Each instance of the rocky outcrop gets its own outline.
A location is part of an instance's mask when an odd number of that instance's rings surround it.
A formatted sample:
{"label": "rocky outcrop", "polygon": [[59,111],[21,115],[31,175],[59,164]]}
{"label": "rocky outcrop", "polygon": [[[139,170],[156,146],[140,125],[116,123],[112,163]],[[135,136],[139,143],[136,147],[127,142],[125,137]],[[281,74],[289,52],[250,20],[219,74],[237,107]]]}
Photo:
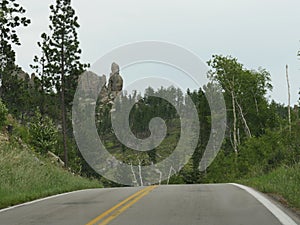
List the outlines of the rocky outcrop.
{"label": "rocky outcrop", "polygon": [[103,74],[100,78],[101,80],[101,85],[103,85],[100,93],[98,99],[99,99],[101,103],[107,102],[108,100],[108,89],[106,85],[106,75]]}
{"label": "rocky outcrop", "polygon": [[114,99],[122,90],[123,86],[123,80],[119,73],[119,65],[114,62],[113,62],[111,66],[111,71],[108,86],[108,94],[110,99]]}
{"label": "rocky outcrop", "polygon": [[[86,71],[80,78],[80,84],[81,82],[80,89],[82,98],[84,98],[86,102],[89,101],[94,101],[90,103],[92,104],[96,104],[94,97],[91,97],[101,89],[100,93],[98,95],[98,99],[97,101],[101,104],[99,105],[113,104],[114,100],[117,96],[122,90],[123,86],[123,80],[119,73],[119,68],[118,64],[114,63],[112,63],[111,67],[111,71],[109,81],[107,86],[106,84],[107,82],[106,75],[99,76],[93,72],[89,71]],[[93,98],[94,100],[90,99]]]}
{"label": "rocky outcrop", "polygon": [[114,62],[111,66],[111,71],[108,83],[108,85],[106,85],[106,75],[103,74],[100,78],[100,83],[102,87],[98,97],[99,102],[102,104],[113,103],[114,100],[117,96],[122,90],[123,86],[123,80],[120,74],[119,65]]}
{"label": "rocky outcrop", "polygon": [[13,75],[18,77],[18,79],[28,83],[30,88],[31,87],[34,88],[36,84],[36,82],[40,82],[38,77],[33,73],[32,73],[30,77],[29,74],[25,72],[21,69],[19,69],[14,72],[13,71]]}

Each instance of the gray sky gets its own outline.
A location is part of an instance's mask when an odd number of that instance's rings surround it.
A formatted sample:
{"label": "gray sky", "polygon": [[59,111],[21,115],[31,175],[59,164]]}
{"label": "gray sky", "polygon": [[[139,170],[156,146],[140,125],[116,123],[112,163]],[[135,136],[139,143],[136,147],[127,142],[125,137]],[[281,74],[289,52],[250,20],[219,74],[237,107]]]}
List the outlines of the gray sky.
{"label": "gray sky", "polygon": [[[81,49],[83,50],[82,61],[92,63],[112,49],[124,44],[137,41],[150,40],[164,41],[174,43],[193,51],[205,62],[210,59],[212,54],[231,55],[235,57],[249,69],[266,68],[271,74],[274,89],[270,96],[277,101],[283,103],[287,103],[287,87],[285,77],[285,65],[288,63],[292,94],[292,104],[296,103],[299,97],[298,93],[300,86],[300,60],[296,58],[297,51],[300,47],[300,12],[300,0],[184,0],[154,0],[150,1],[134,0],[119,1],[115,0],[91,0],[85,1],[73,0],[73,5],[79,18],[80,25],[79,34]],[[36,43],[40,40],[40,34],[48,30],[49,5],[55,2],[55,0],[44,0],[40,1],[32,0],[18,0],[26,8],[28,17],[33,21],[29,27],[19,29],[22,46],[16,48],[17,54],[17,63],[27,72],[33,72],[28,65],[32,62],[33,56],[40,53]],[[129,73],[124,71],[124,80],[130,80]]]}

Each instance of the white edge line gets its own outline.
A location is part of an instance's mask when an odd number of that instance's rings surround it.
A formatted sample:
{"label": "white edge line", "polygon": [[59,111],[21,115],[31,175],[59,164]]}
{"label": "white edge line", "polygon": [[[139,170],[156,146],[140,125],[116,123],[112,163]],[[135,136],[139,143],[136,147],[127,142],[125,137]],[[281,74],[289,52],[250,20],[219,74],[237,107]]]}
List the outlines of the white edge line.
{"label": "white edge line", "polygon": [[85,191],[92,190],[94,189],[82,189],[84,190],[80,190],[69,192],[63,193],[51,196],[46,197],[44,198],[38,199],[28,202],[27,202],[20,204],[8,207],[8,208],[1,209],[0,212],[0,213],[10,210],[20,207],[25,206],[36,203],[46,200],[63,196],[75,193],[83,192]]}
{"label": "white edge line", "polygon": [[234,183],[230,183],[230,184],[238,187],[246,191],[250,194],[255,198],[269,210],[282,224],[283,225],[297,225],[297,223],[279,208],[275,205],[269,200],[260,193],[249,187],[242,185]]}

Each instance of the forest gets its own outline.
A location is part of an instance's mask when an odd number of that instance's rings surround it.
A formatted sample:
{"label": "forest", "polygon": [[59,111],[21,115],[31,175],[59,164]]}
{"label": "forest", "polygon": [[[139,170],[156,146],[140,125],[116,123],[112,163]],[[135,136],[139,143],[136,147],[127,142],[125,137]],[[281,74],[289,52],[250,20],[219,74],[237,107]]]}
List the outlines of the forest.
{"label": "forest", "polygon": [[[111,118],[112,105],[98,102],[96,107],[98,111],[96,120],[98,132],[106,147],[115,157],[126,163],[136,165],[150,165],[159,162],[172,153],[180,137],[180,118],[174,106],[168,102],[152,95],[164,93],[180,106],[184,107],[187,96],[191,98],[197,110],[200,124],[200,132],[198,144],[189,162],[163,183],[168,184],[216,183],[240,181],[246,183],[254,179],[258,187],[260,178],[281,170],[300,170],[300,114],[298,105],[287,106],[268,98],[268,94],[272,89],[271,76],[267,69],[259,68],[257,70],[247,69],[235,56],[214,55],[207,61],[209,83],[205,86],[184,92],[174,87],[162,87],[156,90],[149,86],[143,94],[137,93],[120,93],[121,102],[132,102],[134,106],[130,113],[130,127],[135,136],[142,139],[149,137],[149,123],[152,118],[161,117],[167,125],[167,134],[161,145],[147,152],[138,153],[119,142],[112,129]],[[25,143],[38,155],[47,155],[49,151],[61,159],[66,170],[84,177],[99,179],[106,187],[120,185],[106,179],[95,172],[86,162],[79,151],[74,138],[72,124],[72,105],[80,74],[89,69],[89,63],[81,62],[81,50],[77,32],[79,27],[78,18],[69,0],[57,0],[55,4],[50,6],[50,17],[49,32],[41,33],[41,40],[37,43],[41,54],[33,57],[31,66],[33,75],[29,76],[16,64],[16,53],[12,46],[21,45],[17,32],[18,27],[28,27],[31,19],[24,17],[26,10],[14,0],[2,0],[1,4],[0,19],[0,55],[1,59],[0,74],[1,85],[0,90],[0,124],[2,132],[21,139]],[[226,107],[226,134],[219,153],[210,166],[204,171],[198,171],[199,163],[205,150],[211,131],[211,111],[205,95],[209,85],[217,86],[224,96]],[[294,179],[300,183],[299,175]],[[142,185],[137,180],[134,185]],[[273,175],[268,182],[272,184]]]}

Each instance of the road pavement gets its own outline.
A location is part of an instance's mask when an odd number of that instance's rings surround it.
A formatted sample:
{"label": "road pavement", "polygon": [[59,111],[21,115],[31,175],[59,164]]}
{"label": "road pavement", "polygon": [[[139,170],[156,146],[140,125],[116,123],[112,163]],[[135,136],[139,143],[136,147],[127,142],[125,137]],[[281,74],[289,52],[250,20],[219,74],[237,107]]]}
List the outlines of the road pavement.
{"label": "road pavement", "polygon": [[261,194],[257,193],[262,199],[258,198],[241,187],[231,184],[211,184],[207,185],[182,185],[156,186],[129,188],[112,188],[85,190],[66,194],[0,211],[0,225],[93,225],[91,224],[103,225],[107,224],[114,225],[230,225],[293,225],[300,224],[298,219],[289,212],[273,203]]}

